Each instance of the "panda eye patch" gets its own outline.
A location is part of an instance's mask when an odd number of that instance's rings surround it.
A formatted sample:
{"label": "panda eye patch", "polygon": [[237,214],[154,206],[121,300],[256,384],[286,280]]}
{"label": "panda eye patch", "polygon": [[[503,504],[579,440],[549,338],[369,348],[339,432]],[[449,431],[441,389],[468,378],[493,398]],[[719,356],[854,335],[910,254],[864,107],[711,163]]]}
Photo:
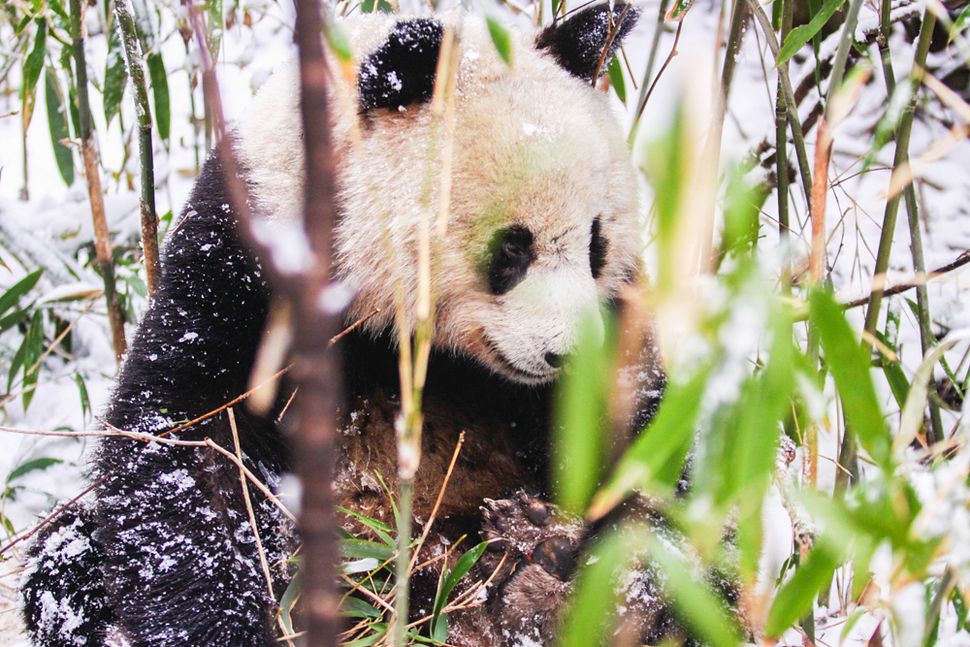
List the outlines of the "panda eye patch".
{"label": "panda eye patch", "polygon": [[591,228],[591,234],[589,248],[589,260],[591,272],[594,279],[599,278],[606,261],[606,256],[608,249],[608,243],[601,231],[601,219],[598,217],[593,220]]}
{"label": "panda eye patch", "polygon": [[526,228],[519,226],[513,226],[496,233],[489,247],[491,251],[488,267],[488,278],[490,291],[496,295],[504,294],[510,290],[523,279],[529,266],[535,258],[533,246],[534,239],[532,233]]}

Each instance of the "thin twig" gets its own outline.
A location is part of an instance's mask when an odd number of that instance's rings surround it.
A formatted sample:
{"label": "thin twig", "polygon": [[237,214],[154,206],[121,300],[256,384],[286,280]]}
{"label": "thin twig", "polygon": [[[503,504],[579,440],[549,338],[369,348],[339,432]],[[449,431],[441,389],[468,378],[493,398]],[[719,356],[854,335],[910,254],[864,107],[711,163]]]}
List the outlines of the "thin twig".
{"label": "thin twig", "polygon": [[[881,293],[883,297],[895,295],[926,284],[929,281],[970,263],[970,249],[962,253],[953,261],[922,275],[918,274],[915,280],[901,283],[882,289]],[[868,304],[872,298],[871,294],[842,304],[842,308],[849,309]],[[878,276],[874,283],[884,283],[884,280],[879,281]]]}
{"label": "thin twig", "polygon": [[273,587],[272,578],[265,552],[260,535],[248,488],[246,471],[243,461],[239,436],[233,409],[229,407],[227,411],[233,440],[234,449],[240,472],[240,483],[249,522],[252,528],[260,564],[265,578],[270,600],[277,600]]}
{"label": "thin twig", "polygon": [[22,534],[10,542],[0,549],[0,557],[12,548],[23,541],[27,540],[65,511],[76,504],[81,499],[101,484],[107,479],[108,475],[105,475],[100,478],[88,486],[77,495],[67,502],[54,510],[30,530]]}
{"label": "thin twig", "polygon": [[461,431],[448,467],[428,520],[423,529],[418,541],[415,546],[409,565],[409,570],[413,570],[421,549],[432,527],[457,461],[460,452],[465,440],[465,432]]}

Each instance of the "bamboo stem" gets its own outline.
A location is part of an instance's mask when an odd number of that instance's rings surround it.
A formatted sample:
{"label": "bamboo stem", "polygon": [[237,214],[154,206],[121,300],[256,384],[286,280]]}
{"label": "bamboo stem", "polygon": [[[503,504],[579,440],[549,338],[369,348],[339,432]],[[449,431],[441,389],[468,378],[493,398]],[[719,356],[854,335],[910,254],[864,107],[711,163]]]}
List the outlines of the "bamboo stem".
{"label": "bamboo stem", "polygon": [[630,129],[631,135],[636,133],[638,124],[641,117],[649,95],[648,90],[651,86],[651,82],[653,78],[653,69],[655,65],[661,37],[663,33],[665,16],[670,0],[660,0],[654,31],[647,62],[642,79],[635,112],[635,120]]}
{"label": "bamboo stem", "polygon": [[152,141],[152,121],[144,69],[142,62],[143,56],[134,21],[128,5],[128,0],[114,0],[114,10],[124,49],[128,72],[133,86],[139,134],[139,146],[141,194],[140,203],[142,241],[148,293],[152,295],[158,283],[160,271],[157,220],[155,200],[153,146]]}
{"label": "bamboo stem", "polygon": [[[910,182],[903,190],[907,212],[914,272],[923,276],[926,268],[923,250],[919,209],[914,185]],[[888,44],[891,33],[891,9],[889,0],[882,0],[880,15],[880,33],[877,40],[887,93],[887,100],[892,98],[896,90],[896,83],[892,63],[892,59]],[[925,283],[916,285],[918,323],[920,334],[921,350],[924,358],[934,344],[931,329],[928,293]],[[930,427],[927,431],[927,440],[930,445],[945,437],[939,404],[931,397],[928,401],[930,416]],[[908,150],[905,158],[908,160]]]}
{"label": "bamboo stem", "polygon": [[[896,226],[900,196],[898,192],[888,198],[884,214],[877,255],[873,275],[873,283],[865,319],[863,341],[864,346],[868,346],[875,333],[881,308],[881,302],[884,290],[881,278],[887,270]],[[935,24],[935,15],[927,8],[924,12],[911,74],[909,80],[912,87],[911,97],[905,108],[896,132],[896,146],[893,167],[898,170],[908,159],[908,151],[917,98],[918,82],[915,72],[924,66]],[[848,428],[843,437],[838,459],[839,468],[836,473],[836,487],[845,489],[849,475],[856,476],[858,471],[856,449]]]}
{"label": "bamboo stem", "polygon": [[[776,87],[775,126],[777,197],[779,228],[779,237],[783,255],[781,271],[781,282],[783,290],[787,292],[790,288],[792,271],[790,257],[789,173],[787,144],[788,110],[780,76],[789,72],[789,64],[786,60],[779,68],[779,76]],[[793,0],[782,0],[782,19],[780,41],[783,42],[792,28],[793,18]]]}
{"label": "bamboo stem", "polygon": [[[884,213],[883,223],[873,275],[874,281],[866,316],[864,330],[872,335],[875,331],[881,306],[883,283],[879,278],[888,267],[899,204],[900,194],[890,195]],[[916,105],[918,85],[916,75],[911,73],[909,81],[912,86],[912,95],[903,112],[896,134],[896,149],[894,157],[894,169],[899,169],[908,158],[908,151]],[[914,71],[924,66],[935,22],[935,15],[927,9],[924,13],[913,65]]]}
{"label": "bamboo stem", "polygon": [[93,135],[91,112],[88,94],[86,64],[80,0],[70,0],[73,53],[76,68],[81,147],[91,209],[95,240],[96,263],[102,275],[110,329],[116,360],[120,361],[127,349],[124,328],[124,318],[115,288],[114,270],[110,237],[105,214],[98,162]]}
{"label": "bamboo stem", "polygon": [[[801,123],[797,110],[798,103],[795,99],[787,69],[779,68],[778,75],[788,113],[788,118],[803,187],[807,198],[811,195],[812,179],[811,166],[808,159]],[[770,20],[757,0],[748,0],[748,5],[753,15],[761,27],[773,56],[777,59],[779,48],[779,44],[771,24]]]}

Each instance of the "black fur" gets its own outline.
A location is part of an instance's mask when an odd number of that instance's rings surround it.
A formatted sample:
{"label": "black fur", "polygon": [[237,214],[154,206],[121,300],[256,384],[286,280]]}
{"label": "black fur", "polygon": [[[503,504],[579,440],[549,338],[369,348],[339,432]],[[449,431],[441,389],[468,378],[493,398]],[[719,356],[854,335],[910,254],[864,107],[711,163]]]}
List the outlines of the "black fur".
{"label": "black fur", "polygon": [[529,266],[535,258],[533,234],[527,229],[520,226],[514,226],[498,231],[489,245],[490,255],[487,273],[490,291],[496,295],[504,294],[510,290],[523,279]]}
{"label": "black fur", "polygon": [[71,645],[74,636],[87,636],[86,647],[101,647],[104,630],[116,620],[108,602],[99,570],[105,559],[101,546],[91,539],[96,527],[88,507],[68,509],[40,531],[29,547],[25,560],[27,565],[21,582],[23,610],[25,617],[39,619],[28,627],[33,643],[40,645]]}
{"label": "black fur", "polygon": [[362,112],[384,107],[394,109],[430,99],[434,88],[435,76],[443,30],[441,23],[433,19],[419,18],[398,23],[390,33],[385,43],[361,61],[358,79],[359,102]]}
{"label": "black fur", "polygon": [[558,64],[571,74],[589,82],[606,72],[607,66],[624,39],[636,23],[640,13],[639,9],[628,3],[616,0],[610,9],[610,3],[599,4],[580,11],[563,22],[554,24],[542,31],[536,42],[537,48],[546,50],[554,57]]}
{"label": "black fur", "polygon": [[591,273],[594,278],[598,278],[605,264],[608,250],[608,241],[602,236],[600,217],[596,217],[591,226],[591,233],[589,249],[589,257]]}

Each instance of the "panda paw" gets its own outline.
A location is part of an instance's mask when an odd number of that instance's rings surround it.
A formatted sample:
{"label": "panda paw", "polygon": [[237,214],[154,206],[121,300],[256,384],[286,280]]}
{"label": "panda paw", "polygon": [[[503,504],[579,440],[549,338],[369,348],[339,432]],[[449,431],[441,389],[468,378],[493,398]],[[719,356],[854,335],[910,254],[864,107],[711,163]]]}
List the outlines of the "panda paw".
{"label": "panda paw", "polygon": [[503,554],[510,573],[516,566],[521,570],[528,565],[534,565],[561,581],[568,581],[573,573],[578,555],[582,547],[586,527],[582,519],[567,514],[554,505],[524,491],[519,491],[510,498],[497,500],[486,499],[482,508],[483,518],[482,535],[489,543],[489,554],[497,564]]}

